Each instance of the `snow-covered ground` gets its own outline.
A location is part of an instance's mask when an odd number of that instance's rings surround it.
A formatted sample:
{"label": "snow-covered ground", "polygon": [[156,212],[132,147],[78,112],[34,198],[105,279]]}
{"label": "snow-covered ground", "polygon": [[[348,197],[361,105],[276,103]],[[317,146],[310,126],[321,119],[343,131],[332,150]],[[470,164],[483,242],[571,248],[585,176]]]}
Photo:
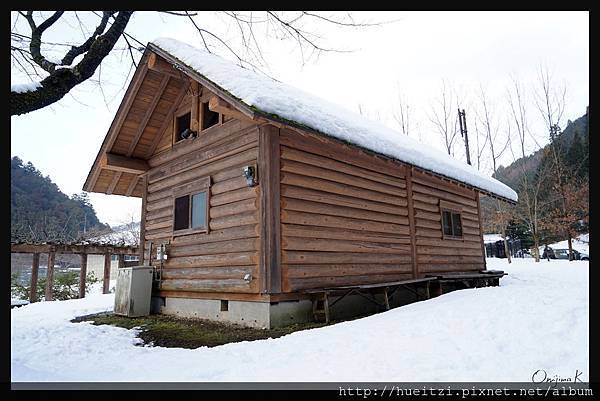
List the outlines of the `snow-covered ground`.
{"label": "snow-covered ground", "polygon": [[510,274],[501,280],[501,286],[457,291],[361,319],[294,333],[280,338],[228,344],[212,348],[202,347],[195,350],[137,346],[136,330],[69,322],[72,317],[112,310],[114,295],[91,294],[83,300],[36,303],[11,310],[11,381],[386,381],[516,381],[531,382],[531,376],[537,369],[544,369],[549,376],[572,377],[576,371],[583,372],[579,379],[589,380],[589,332],[588,262],[556,260],[534,263],[532,259],[513,259],[511,266],[503,259],[488,259],[488,269],[502,269]]}

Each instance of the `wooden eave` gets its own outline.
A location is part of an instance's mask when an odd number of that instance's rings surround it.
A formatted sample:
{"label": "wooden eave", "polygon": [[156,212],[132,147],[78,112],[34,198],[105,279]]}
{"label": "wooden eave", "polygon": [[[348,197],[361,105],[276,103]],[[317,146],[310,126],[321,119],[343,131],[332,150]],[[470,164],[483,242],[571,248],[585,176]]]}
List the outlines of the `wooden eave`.
{"label": "wooden eave", "polygon": [[143,192],[143,180],[139,179],[150,169],[146,161],[151,156],[167,126],[174,108],[182,99],[188,86],[187,78],[181,73],[179,77],[148,70],[147,60],[150,52],[146,51],[142,57],[100,148],[83,187],[85,191],[141,197]]}

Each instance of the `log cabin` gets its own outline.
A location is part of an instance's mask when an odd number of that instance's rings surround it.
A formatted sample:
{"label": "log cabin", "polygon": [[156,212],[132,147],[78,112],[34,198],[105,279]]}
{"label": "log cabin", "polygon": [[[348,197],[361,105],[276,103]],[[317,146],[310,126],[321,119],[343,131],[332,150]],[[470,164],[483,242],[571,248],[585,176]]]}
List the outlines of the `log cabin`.
{"label": "log cabin", "polygon": [[321,290],[392,283],[406,283],[443,273],[476,273],[485,269],[479,197],[483,194],[515,204],[518,196],[512,189],[466,164],[384,126],[303,91],[176,40],[163,37],[148,44],[83,186],[85,191],[142,198],[140,264],[156,266],[157,276],[151,304],[156,312],[227,321],[260,327],[272,327],[309,319],[316,309],[313,295]]}

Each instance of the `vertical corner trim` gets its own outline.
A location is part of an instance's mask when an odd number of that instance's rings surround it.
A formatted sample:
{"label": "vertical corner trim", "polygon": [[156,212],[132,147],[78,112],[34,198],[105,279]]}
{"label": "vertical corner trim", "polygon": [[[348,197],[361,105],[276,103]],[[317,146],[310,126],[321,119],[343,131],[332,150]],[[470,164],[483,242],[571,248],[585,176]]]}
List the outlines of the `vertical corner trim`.
{"label": "vertical corner trim", "polygon": [[412,195],[412,177],[413,167],[411,167],[406,169],[406,176],[407,202],[408,207],[409,229],[410,234],[411,256],[412,261],[413,265],[413,278],[418,278],[419,273],[418,268],[417,254],[416,239],[416,231],[414,211],[414,207]]}
{"label": "vertical corner trim", "polygon": [[259,128],[259,148],[258,161],[260,193],[260,222],[261,246],[259,271],[261,276],[260,287],[260,293],[276,294],[281,292],[282,283],[281,270],[281,240],[280,217],[280,157],[279,128],[272,125],[264,125]]}

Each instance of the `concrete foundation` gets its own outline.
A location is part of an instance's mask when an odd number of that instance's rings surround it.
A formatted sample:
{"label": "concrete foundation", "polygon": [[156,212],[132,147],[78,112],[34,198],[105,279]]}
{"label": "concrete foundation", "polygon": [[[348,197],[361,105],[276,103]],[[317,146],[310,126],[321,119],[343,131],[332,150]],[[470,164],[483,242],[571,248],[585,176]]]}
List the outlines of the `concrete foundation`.
{"label": "concrete foundation", "polygon": [[[163,297],[152,297],[151,313],[160,313],[188,318],[205,319],[260,328],[276,328],[298,323],[304,323],[313,321],[312,302],[307,299],[275,302],[258,302],[212,299],[200,299]],[[358,295],[352,295],[344,298],[330,308],[330,320],[342,320],[375,313],[382,311],[381,307]],[[416,295],[404,289],[399,289],[390,300],[390,307],[396,307],[416,301]],[[379,302],[383,303],[383,295],[374,295]],[[333,303],[338,297],[329,297],[329,304]]]}

